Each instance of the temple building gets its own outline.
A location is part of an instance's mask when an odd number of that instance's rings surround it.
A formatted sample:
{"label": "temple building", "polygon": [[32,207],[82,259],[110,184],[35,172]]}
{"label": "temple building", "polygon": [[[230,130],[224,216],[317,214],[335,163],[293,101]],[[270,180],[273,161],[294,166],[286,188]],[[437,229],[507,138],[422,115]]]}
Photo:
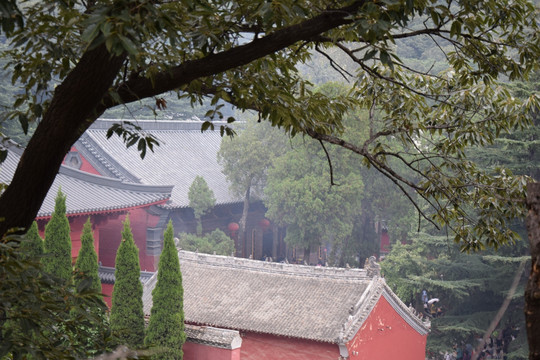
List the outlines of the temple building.
{"label": "temple building", "polygon": [[[188,339],[183,349],[185,360],[246,360],[267,359],[278,360],[293,359],[328,360],[347,359],[394,359],[413,360],[424,359],[426,342],[430,324],[408,307],[393,293],[379,273],[379,266],[372,258],[364,269],[350,269],[299,265],[195,253],[178,250],[183,279],[186,331]],[[150,315],[152,304],[152,292],[157,280],[157,273],[144,283],[143,301],[145,314]]]}
{"label": "temple building", "polygon": [[[98,120],[81,137],[74,145],[64,161],[65,166],[101,176],[117,179],[123,184],[137,184],[149,186],[171,186],[172,190],[168,201],[146,208],[147,218],[131,219],[134,235],[144,246],[140,248],[141,268],[152,271],[157,267],[156,260],[161,250],[162,236],[167,223],[171,219],[176,233],[195,233],[196,223],[193,212],[189,205],[188,191],[196,176],[202,176],[214,194],[216,201],[215,207],[203,217],[203,233],[220,229],[237,241],[238,235],[234,227],[238,222],[242,213],[243,199],[235,196],[229,191],[229,185],[216,158],[222,141],[219,129],[220,123],[216,123],[216,130],[201,131],[201,121],[136,121],[146,134],[151,134],[160,142],[153,152],[148,150],[143,160],[135,146],[127,148],[122,139],[115,135],[107,139],[107,130],[117,121],[113,120]],[[273,228],[264,222],[265,209],[261,201],[256,201],[251,205],[246,228],[247,238],[245,244],[236,243],[237,256],[261,258],[264,252],[276,258],[286,251],[282,236],[278,238],[279,231],[273,232]],[[114,255],[119,242],[119,235],[106,231],[105,237],[111,239],[116,236],[116,240],[108,242],[107,249],[99,254],[102,265],[106,267],[114,267]]]}
{"label": "temple building", "polygon": [[[248,235],[243,244],[236,242],[236,257],[201,254],[179,250],[185,297],[184,301],[187,341],[184,347],[185,360],[313,359],[424,359],[429,325],[403,304],[385,283],[375,262],[371,261],[365,269],[348,269],[297,265],[246,259],[241,256],[257,259],[269,254],[275,259],[288,257],[295,252],[283,243],[284,230],[274,226],[264,218],[265,209],[260,201],[251,205],[246,231]],[[195,233],[196,222],[188,198],[188,190],[197,175],[203,176],[216,197],[216,206],[203,219],[203,232],[219,228],[236,239],[243,200],[232,195],[216,157],[222,139],[218,131],[200,132],[201,122],[155,121],[140,121],[136,124],[159,140],[160,145],[142,160],[134,147],[127,148],[119,137],[107,138],[107,132],[114,120],[98,120],[71,148],[36,218],[42,235],[54,209],[56,193],[60,190],[67,195],[66,206],[71,229],[73,260],[78,254],[83,225],[89,216],[92,223],[104,294],[111,294],[114,282],[114,265],[117,249],[121,241],[122,222],[129,216],[134,239],[139,251],[144,297],[145,314],[149,315],[152,304],[151,293],[155,283],[163,232],[168,221],[172,220],[176,235],[181,232]],[[9,184],[24,149],[9,143],[9,154],[0,167],[0,181]]]}
{"label": "temple building", "polygon": [[[151,185],[123,182],[117,179],[95,175],[62,165],[37,215],[37,220],[42,237],[46,225],[54,211],[55,199],[59,189],[66,195],[66,213],[70,224],[72,244],[72,257],[74,261],[80,249],[80,238],[84,224],[89,217],[92,223],[95,242],[95,247],[101,262],[104,257],[113,259],[120,240],[122,222],[125,218],[126,214],[130,214],[132,226],[143,222],[147,224],[158,223],[159,217],[151,214],[151,209],[169,202],[173,186],[167,185]],[[6,183],[10,181],[22,154],[22,149],[10,143],[7,159],[1,164],[0,173],[0,181]],[[154,263],[158,259],[143,257],[141,264],[142,269],[147,267],[154,271]],[[144,249],[146,245],[146,239],[138,236],[135,240],[138,247]],[[147,230],[135,228],[137,232]],[[114,249],[112,256],[107,253]]]}
{"label": "temple building", "polygon": [[[216,206],[203,217],[203,232],[220,229],[233,238],[238,239],[237,225],[242,213],[243,200],[234,196],[229,190],[229,185],[216,158],[222,139],[218,129],[201,132],[201,121],[138,121],[137,125],[145,132],[153,135],[160,142],[154,152],[148,151],[145,158],[141,158],[135,146],[127,148],[124,142],[117,135],[107,139],[107,131],[117,120],[98,120],[74,145],[66,156],[53,185],[48,193],[36,219],[42,233],[54,209],[54,200],[59,188],[66,196],[67,215],[70,221],[72,242],[72,255],[75,260],[80,247],[80,236],[84,222],[90,216],[93,227],[96,249],[100,263],[104,267],[114,267],[116,251],[120,243],[122,223],[129,213],[134,239],[139,248],[141,270],[151,272],[155,270],[161,249],[163,232],[168,221],[172,220],[176,235],[181,232],[195,233],[196,223],[193,212],[189,206],[188,191],[196,176],[203,176],[216,198]],[[242,244],[236,243],[237,256],[260,258],[266,255],[275,258],[285,257],[287,250],[283,240],[285,230],[274,228],[264,217],[265,209],[261,201],[256,201],[251,204],[246,229],[246,241]],[[9,155],[4,163],[0,164],[0,182],[9,183],[24,149],[9,143]]]}

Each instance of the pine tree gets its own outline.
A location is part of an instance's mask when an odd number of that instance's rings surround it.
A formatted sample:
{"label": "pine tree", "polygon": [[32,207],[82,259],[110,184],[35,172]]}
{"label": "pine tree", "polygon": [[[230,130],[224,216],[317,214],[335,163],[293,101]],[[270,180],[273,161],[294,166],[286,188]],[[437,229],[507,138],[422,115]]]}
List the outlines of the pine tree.
{"label": "pine tree", "polygon": [[152,293],[153,299],[153,306],[151,312],[150,320],[145,340],[145,345],[150,346],[155,346],[160,348],[158,359],[175,360],[182,359],[183,355],[182,348],[186,338],[184,331],[183,297],[182,276],[178,256],[173,239],[173,230],[172,223],[170,221],[164,234],[164,241],[163,250],[159,260],[157,280],[156,286]]}
{"label": "pine tree", "polygon": [[142,285],[140,281],[140,268],[138,252],[139,251],[134,242],[130,226],[129,218],[126,217],[122,234],[122,240],[117,252],[116,260],[115,283],[112,296],[112,303],[110,319],[112,333],[114,338],[120,343],[133,347],[138,347],[143,344],[144,336],[144,319],[142,297]]}
{"label": "pine tree", "polygon": [[81,246],[75,266],[77,272],[82,273],[83,277],[75,279],[76,286],[79,286],[81,282],[85,277],[91,280],[91,284],[87,288],[97,291],[101,291],[101,283],[98,271],[98,261],[96,252],[94,246],[94,238],[92,232],[92,225],[89,218],[84,225],[83,232],[81,238]]}
{"label": "pine tree", "polygon": [[25,239],[21,243],[21,252],[24,258],[32,258],[41,256],[44,252],[44,244],[43,240],[39,234],[37,223],[34,221],[28,231],[27,231]]}
{"label": "pine tree", "polygon": [[66,197],[59,188],[55,203],[55,208],[51,218],[45,229],[45,234],[44,249],[47,256],[43,258],[43,262],[45,271],[52,275],[67,281],[72,277],[72,262],[71,247],[70,228],[68,219],[66,215]]}

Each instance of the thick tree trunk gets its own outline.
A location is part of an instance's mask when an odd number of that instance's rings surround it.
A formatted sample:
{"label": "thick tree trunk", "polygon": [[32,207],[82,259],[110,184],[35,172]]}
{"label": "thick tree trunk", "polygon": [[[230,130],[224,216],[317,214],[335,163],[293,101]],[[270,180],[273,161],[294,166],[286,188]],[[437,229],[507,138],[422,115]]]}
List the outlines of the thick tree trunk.
{"label": "thick tree trunk", "polygon": [[529,360],[540,360],[540,183],[529,183],[527,186],[527,202],[529,210],[527,218],[527,228],[532,262],[531,269],[525,292],[525,313],[527,334],[529,346]]}
{"label": "thick tree trunk", "polygon": [[[104,45],[84,53],[77,65],[56,90],[50,105],[26,149],[10,184],[0,198],[0,231],[3,235],[11,228],[28,228],[35,217],[56,175],[63,159],[70,147],[89,126],[107,109],[116,105],[116,100],[105,93],[111,86],[126,56],[113,57],[108,53]],[[366,1],[360,0],[340,9],[331,9],[324,11],[319,15],[276,31],[256,41],[199,59],[186,62],[157,74],[153,80],[146,77],[135,77],[116,87],[118,95],[123,102],[127,103],[154,96],[175,89],[196,79],[213,75],[245,65],[255,60],[274,53],[300,41],[310,41],[315,37],[327,31],[351,22],[355,13]]]}
{"label": "thick tree trunk", "polygon": [[483,347],[487,340],[491,335],[499,323],[507,309],[516,291],[525,267],[526,261],[522,261],[519,266],[515,274],[510,288],[507,295],[495,317],[492,320],[481,341],[478,345],[474,354],[472,360],[476,360],[478,357]]}
{"label": "thick tree trunk", "polygon": [[251,186],[249,184],[244,197],[243,210],[241,218],[239,222],[239,238],[240,236],[239,242],[242,247],[241,252],[243,257],[247,257],[247,253],[246,251],[247,247],[246,240],[247,239],[246,232],[247,219],[249,208],[250,194],[250,190]]}
{"label": "thick tree trunk", "polygon": [[51,103],[22,156],[10,185],[5,191],[0,198],[0,229],[1,234],[5,234],[9,229],[18,228],[28,228],[34,219],[47,193],[55,178],[64,157],[72,145],[100,114],[95,114],[94,110],[112,83],[122,65],[124,57],[111,57],[104,45],[85,53],[77,65],[66,78],[63,83],[56,88]]}

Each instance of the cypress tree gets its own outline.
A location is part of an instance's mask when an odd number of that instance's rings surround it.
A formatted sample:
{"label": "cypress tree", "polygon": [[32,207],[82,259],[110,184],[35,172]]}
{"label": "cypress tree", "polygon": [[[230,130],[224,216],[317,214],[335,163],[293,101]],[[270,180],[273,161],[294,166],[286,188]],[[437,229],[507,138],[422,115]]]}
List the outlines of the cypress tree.
{"label": "cypress tree", "polygon": [[24,258],[34,258],[43,255],[44,251],[44,244],[43,240],[39,234],[37,223],[38,222],[34,221],[29,229],[26,234],[25,239],[21,243],[20,249],[22,254]]}
{"label": "cypress tree", "polygon": [[84,277],[89,278],[92,282],[88,288],[95,291],[101,291],[101,283],[98,271],[98,260],[94,245],[94,238],[92,232],[92,225],[89,217],[87,221],[84,225],[81,240],[81,246],[75,266],[76,270],[85,275],[83,277],[75,279],[75,285],[79,286]]}
{"label": "cypress tree", "polygon": [[55,208],[50,221],[45,228],[45,234],[44,249],[47,256],[43,258],[44,270],[48,273],[61,279],[68,281],[72,275],[72,267],[71,246],[70,229],[69,222],[66,215],[66,197],[59,188],[55,203]]}
{"label": "cypress tree", "polygon": [[138,252],[139,251],[134,242],[130,226],[129,218],[126,217],[122,234],[122,240],[117,252],[116,259],[115,283],[112,296],[112,303],[110,319],[111,328],[113,336],[119,343],[127,345],[131,347],[138,347],[142,345],[144,340],[144,318],[142,298],[142,285],[140,281],[140,268]]}
{"label": "cypress tree", "polygon": [[[95,301],[75,308],[71,314],[74,319],[81,319],[85,331],[80,334],[74,334],[74,343],[80,349],[85,351],[90,354],[95,355],[97,349],[107,344],[110,334],[110,328],[107,313],[107,307],[101,296],[97,295]],[[76,274],[74,281],[77,290],[81,295],[85,295],[93,293],[101,293],[101,283],[98,270],[98,258],[94,246],[94,239],[92,231],[92,226],[89,217],[84,225],[81,237],[81,246],[75,266]]]}
{"label": "cypress tree", "polygon": [[149,324],[145,340],[145,345],[160,347],[160,352],[156,359],[173,360],[181,360],[183,356],[182,347],[185,341],[186,337],[184,330],[183,296],[182,277],[178,256],[173,239],[173,231],[172,222],[170,221],[164,234],[164,242],[163,249],[159,261],[156,288],[152,291],[153,303]]}

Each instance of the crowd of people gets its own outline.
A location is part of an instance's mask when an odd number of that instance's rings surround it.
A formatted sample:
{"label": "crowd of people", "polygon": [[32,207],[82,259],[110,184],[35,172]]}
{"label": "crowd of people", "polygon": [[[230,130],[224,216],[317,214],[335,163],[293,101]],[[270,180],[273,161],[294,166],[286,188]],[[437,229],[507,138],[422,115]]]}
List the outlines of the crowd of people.
{"label": "crowd of people", "polygon": [[[507,324],[502,331],[495,331],[488,339],[479,353],[477,359],[480,360],[488,360],[498,359],[503,360],[507,359],[507,355],[510,343],[516,338],[520,328]],[[467,344],[460,346],[456,344],[450,352],[446,352],[443,360],[471,360],[475,350],[471,344]]]}
{"label": "crowd of people", "polygon": [[[510,343],[517,337],[519,330],[517,327],[508,324],[501,330],[494,331],[483,346],[477,357],[478,360],[507,359],[507,356]],[[440,303],[438,298],[430,298],[426,289],[422,290],[421,298],[425,314],[432,319],[444,315],[444,308],[441,306],[436,306]],[[471,360],[474,354],[475,350],[470,343],[459,345],[455,344],[451,351],[447,351],[444,355],[444,360]]]}

